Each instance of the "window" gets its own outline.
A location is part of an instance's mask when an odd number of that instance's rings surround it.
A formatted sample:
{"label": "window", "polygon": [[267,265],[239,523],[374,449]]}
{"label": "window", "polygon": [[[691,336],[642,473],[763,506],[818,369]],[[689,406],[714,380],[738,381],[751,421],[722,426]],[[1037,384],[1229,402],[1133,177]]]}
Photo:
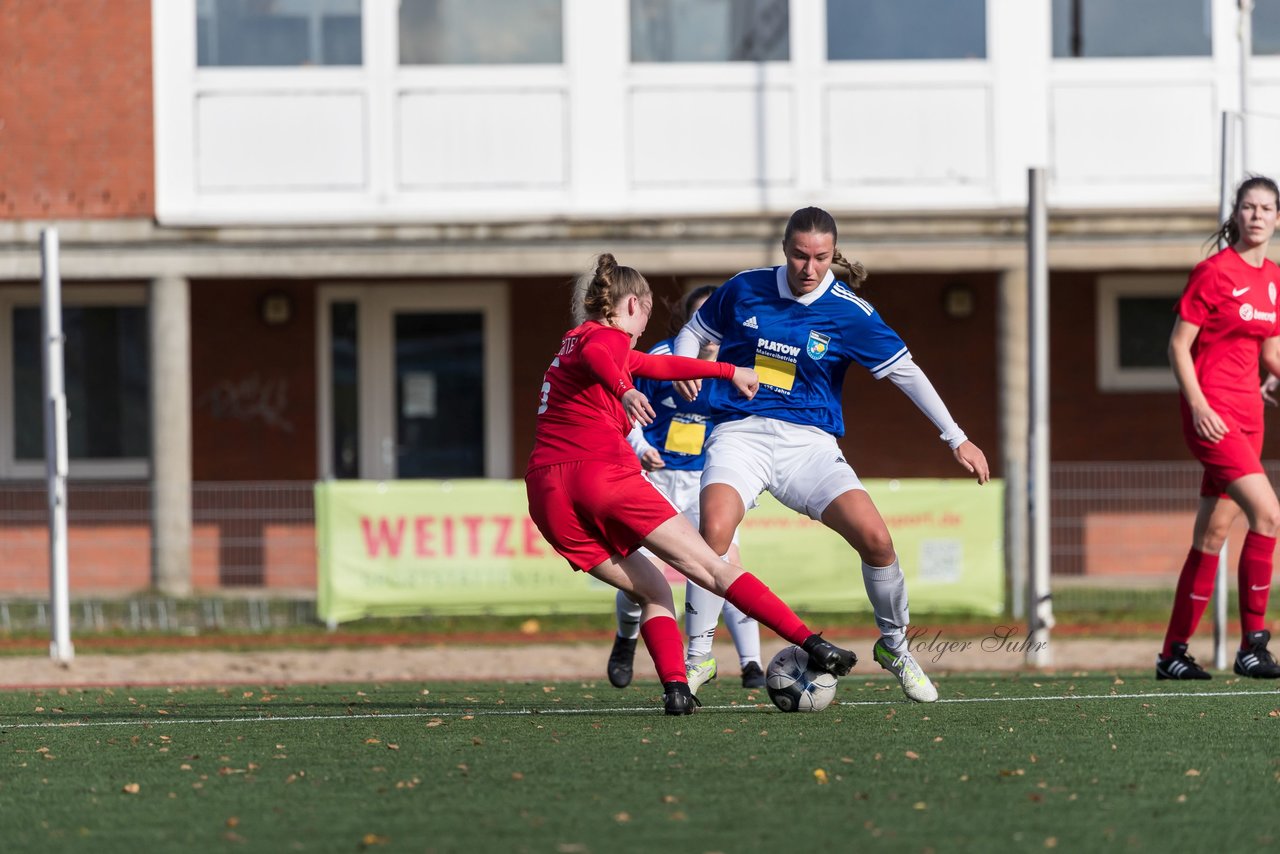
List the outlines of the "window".
{"label": "window", "polygon": [[399,10],[399,56],[401,65],[474,64],[553,64],[562,62],[562,0],[401,0]]}
{"label": "window", "polygon": [[1169,337],[1176,319],[1175,306],[1185,284],[1185,275],[1116,275],[1099,277],[1097,284],[1097,382],[1102,391],[1155,391],[1176,390],[1177,386],[1167,356]]}
{"label": "window", "polygon": [[1255,1],[1251,22],[1252,42],[1252,50],[1255,55],[1280,55],[1280,3],[1272,2],[1259,2]]}
{"label": "window", "polygon": [[197,0],[197,64],[202,67],[235,66],[349,66],[362,64],[362,0]]}
{"label": "window", "polygon": [[787,61],[789,57],[789,17],[788,0],[630,0],[631,58],[633,62],[684,62]]}
{"label": "window", "polygon": [[981,59],[986,57],[986,0],[827,0],[827,56],[829,60],[884,60]]}
{"label": "window", "polygon": [[1053,0],[1052,13],[1053,57],[1120,57],[1209,56],[1211,52],[1210,0]]}
{"label": "window", "polygon": [[[150,452],[149,387],[150,383],[148,319],[144,288],[70,288],[64,289],[63,311],[65,379],[68,415],[68,448],[72,475],[107,476],[144,476]],[[0,291],[0,339],[11,342],[0,355],[0,402],[7,398],[12,405],[0,407],[7,414],[0,430],[0,446],[5,452],[0,461],[0,471],[8,476],[37,477],[44,471],[44,416],[42,325],[39,292],[33,289]]]}

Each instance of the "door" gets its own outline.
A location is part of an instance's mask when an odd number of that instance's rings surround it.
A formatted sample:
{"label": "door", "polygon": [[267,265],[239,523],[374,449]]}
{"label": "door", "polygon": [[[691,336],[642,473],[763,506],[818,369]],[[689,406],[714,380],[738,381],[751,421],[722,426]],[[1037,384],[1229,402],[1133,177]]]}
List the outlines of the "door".
{"label": "door", "polygon": [[325,289],[322,298],[327,327],[322,335],[321,418],[321,477],[357,477],[368,479],[510,477],[510,376],[506,286],[474,283],[466,286],[386,286]]}

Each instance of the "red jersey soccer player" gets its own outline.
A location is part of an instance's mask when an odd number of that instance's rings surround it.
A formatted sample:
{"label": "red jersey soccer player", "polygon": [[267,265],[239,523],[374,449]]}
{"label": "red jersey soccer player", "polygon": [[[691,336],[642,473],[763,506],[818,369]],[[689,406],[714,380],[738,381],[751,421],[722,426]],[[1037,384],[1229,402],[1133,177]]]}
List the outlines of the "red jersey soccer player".
{"label": "red jersey soccer player", "polygon": [[1247,179],[1237,191],[1232,215],[1215,236],[1228,246],[1196,267],[1177,306],[1178,318],[1170,338],[1169,355],[1180,388],[1183,431],[1188,447],[1205,468],[1191,548],[1178,581],[1169,627],[1156,666],[1156,679],[1208,679],[1212,677],[1187,654],[1187,647],[1212,592],[1219,553],[1231,525],[1243,510],[1250,526],[1240,553],[1238,592],[1243,638],[1233,666],[1236,674],[1256,678],[1280,678],[1280,666],[1267,648],[1270,634],[1265,628],[1265,612],[1271,583],[1276,532],[1280,525],[1280,505],[1260,462],[1263,439],[1263,404],[1258,385],[1259,358],[1270,373],[1280,375],[1280,351],[1276,303],[1280,269],[1265,256],[1276,227],[1280,194],[1274,181],[1261,176]]}
{"label": "red jersey soccer player", "polygon": [[687,683],[681,635],[675,621],[671,588],[660,571],[636,549],[642,544],[693,582],[711,590],[810,654],[811,666],[840,676],[849,672],[856,660],[854,654],[821,639],[753,575],[724,561],[704,542],[689,522],[644,478],[637,458],[625,439],[633,420],[646,425],[654,415],[647,398],[631,384],[632,374],[663,380],[714,378],[729,380],[742,395],[753,396],[759,383],[755,371],[723,363],[640,353],[631,349],[645,329],[653,304],[648,282],[634,269],[617,265],[611,254],[602,254],[584,296],[586,321],[568,332],[543,381],[534,448],[525,477],[531,517],[545,538],[573,567],[625,592],[642,605],[641,633],[663,683],[665,712],[672,715],[691,714],[698,704]]}

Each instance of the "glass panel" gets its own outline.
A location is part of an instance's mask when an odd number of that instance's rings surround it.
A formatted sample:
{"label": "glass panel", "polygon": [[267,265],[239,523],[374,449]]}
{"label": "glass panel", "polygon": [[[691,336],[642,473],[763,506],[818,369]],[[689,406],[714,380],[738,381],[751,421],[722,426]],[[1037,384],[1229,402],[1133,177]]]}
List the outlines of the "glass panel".
{"label": "glass panel", "polygon": [[339,479],[359,478],[359,413],[357,307],[353,302],[332,303],[330,312],[331,332],[332,476]]}
{"label": "glass panel", "polygon": [[[68,306],[63,308],[65,379],[68,413],[68,448],[71,459],[148,459],[150,448],[148,337],[146,307]],[[44,459],[41,311],[38,307],[19,307],[13,311],[14,414],[15,459],[27,461]]]}
{"label": "glass panel", "polygon": [[829,60],[900,60],[986,58],[986,0],[827,0],[827,55]]}
{"label": "glass panel", "polygon": [[1254,3],[1252,25],[1253,53],[1257,55],[1273,55],[1280,54],[1280,3],[1275,0],[1260,0]]}
{"label": "glass panel", "polygon": [[1209,56],[1211,52],[1210,0],[1052,0],[1053,57],[1116,57]]}
{"label": "glass panel", "polygon": [[633,62],[680,62],[787,61],[789,57],[789,0],[631,0],[630,10],[631,32],[631,58]]}
{"label": "glass panel", "polygon": [[1174,311],[1177,296],[1148,297],[1122,296],[1117,298],[1117,351],[1120,368],[1164,368],[1169,366],[1167,353],[1170,334],[1176,318]]}
{"label": "glass panel", "polygon": [[362,19],[361,0],[197,0],[197,62],[200,67],[239,66],[361,65],[362,61]]}
{"label": "glass panel", "polygon": [[482,313],[404,313],[395,315],[395,347],[397,474],[399,478],[484,477],[485,459],[483,317]]}
{"label": "glass panel", "polygon": [[399,14],[399,52],[401,65],[444,64],[509,64],[562,63],[562,0],[401,0]]}

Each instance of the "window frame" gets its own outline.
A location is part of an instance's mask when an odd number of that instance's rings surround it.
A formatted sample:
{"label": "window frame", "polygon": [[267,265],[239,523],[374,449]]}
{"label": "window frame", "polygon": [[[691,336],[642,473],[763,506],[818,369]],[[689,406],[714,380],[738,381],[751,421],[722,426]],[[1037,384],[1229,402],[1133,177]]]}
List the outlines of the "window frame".
{"label": "window frame", "polygon": [[[1109,393],[1178,391],[1178,385],[1171,367],[1155,368],[1125,368],[1119,364],[1119,350],[1116,340],[1119,323],[1119,300],[1125,297],[1168,296],[1171,301],[1176,300],[1185,287],[1185,274],[1171,273],[1113,274],[1101,275],[1096,280],[1096,380],[1099,391]],[[1170,330],[1176,317],[1170,316]]]}
{"label": "window frame", "polygon": [[[13,309],[18,308],[38,308],[42,305],[40,287],[0,288],[0,342],[6,342],[0,349],[0,413],[6,413],[0,420],[0,481],[44,479],[46,472],[45,459],[34,462],[16,460],[16,438],[12,424],[15,390],[14,384],[13,339]],[[148,288],[144,285],[67,285],[62,288],[62,306],[142,307],[149,310]],[[96,458],[71,458],[68,462],[68,479],[105,479],[140,480],[149,478],[151,471],[150,456],[114,459]],[[151,392],[151,369],[148,373],[148,398]]]}

